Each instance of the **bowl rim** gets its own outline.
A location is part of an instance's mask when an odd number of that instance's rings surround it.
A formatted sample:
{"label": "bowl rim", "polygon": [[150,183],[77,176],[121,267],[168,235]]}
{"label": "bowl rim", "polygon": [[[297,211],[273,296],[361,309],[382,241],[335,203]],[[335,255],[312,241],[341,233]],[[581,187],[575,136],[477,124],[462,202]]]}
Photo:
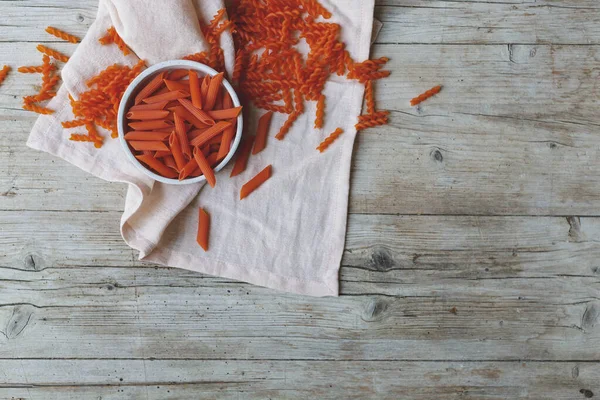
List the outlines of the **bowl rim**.
{"label": "bowl rim", "polygon": [[[159,63],[149,67],[140,73],[129,85],[123,95],[119,106],[117,120],[117,128],[121,145],[129,160],[147,175],[156,181],[173,185],[185,185],[198,183],[206,181],[204,175],[189,179],[182,180],[166,178],[155,173],[144,166],[132,153],[125,139],[126,109],[128,103],[133,94],[141,83],[151,75],[164,70],[183,69],[192,69],[213,76],[219,74],[216,70],[204,64],[198,62],[186,60],[172,60]],[[237,120],[237,128],[233,143],[228,154],[214,170],[216,172],[222,170],[232,159],[241,141],[243,126],[243,113],[240,113]],[[241,106],[240,100],[232,86],[227,79],[223,79],[223,85],[226,89],[231,97],[235,108]]]}

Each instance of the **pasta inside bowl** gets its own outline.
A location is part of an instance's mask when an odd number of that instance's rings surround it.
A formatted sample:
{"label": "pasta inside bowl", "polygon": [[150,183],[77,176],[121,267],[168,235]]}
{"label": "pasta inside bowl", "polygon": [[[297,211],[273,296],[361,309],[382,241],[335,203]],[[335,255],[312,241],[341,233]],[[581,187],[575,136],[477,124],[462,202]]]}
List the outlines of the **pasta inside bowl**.
{"label": "pasta inside bowl", "polygon": [[152,179],[168,184],[179,185],[198,183],[206,180],[212,186],[214,178],[213,171],[217,172],[224,168],[233,157],[240,143],[243,129],[243,119],[240,101],[231,84],[212,68],[198,62],[183,60],[175,60],[160,63],[147,68],[130,84],[124,94],[119,107],[117,119],[119,139],[124,150],[131,162]]}

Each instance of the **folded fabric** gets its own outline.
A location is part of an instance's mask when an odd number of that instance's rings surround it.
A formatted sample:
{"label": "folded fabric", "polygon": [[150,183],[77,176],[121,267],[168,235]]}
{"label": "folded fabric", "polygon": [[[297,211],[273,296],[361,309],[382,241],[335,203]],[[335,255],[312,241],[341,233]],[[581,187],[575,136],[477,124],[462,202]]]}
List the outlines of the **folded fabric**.
{"label": "folded fabric", "polygon": [[[307,110],[296,122],[284,141],[273,140],[273,131],[285,121],[285,115],[274,115],[268,147],[251,158],[245,173],[230,179],[231,165],[217,175],[217,186],[213,189],[202,185],[170,186],[151,180],[128,161],[117,140],[108,140],[101,149],[71,142],[59,122],[73,119],[68,98],[69,93],[75,98],[87,89],[85,82],[111,64],[133,65],[139,60],[134,55],[124,56],[116,46],[103,46],[97,41],[112,25],[135,54],[150,63],[158,62],[208,50],[208,45],[201,31],[198,18],[206,24],[225,5],[219,0],[100,0],[96,21],[62,72],[64,85],[48,106],[57,111],[52,115],[39,117],[28,140],[29,146],[58,156],[86,171],[108,181],[123,182],[129,185],[120,231],[126,242],[140,253],[140,259],[238,280],[285,291],[316,296],[338,295],[338,275],[345,239],[351,155],[356,132],[354,125],[361,110],[364,86],[337,76],[327,83],[324,93],[327,97],[327,116],[323,129],[313,129],[315,104],[307,102]],[[330,0],[321,2],[333,15],[331,21],[342,25],[342,39],[354,60],[368,59],[373,22],[374,0]],[[244,183],[269,164],[273,164],[273,177],[247,199],[239,201],[239,190]],[[198,207],[206,208],[211,215],[210,251],[206,252],[196,244]],[[220,38],[227,71],[231,74],[236,56],[232,36],[226,31]],[[346,132],[325,153],[321,154],[314,149],[327,135],[339,127]],[[262,111],[245,112],[247,128],[253,130]]]}

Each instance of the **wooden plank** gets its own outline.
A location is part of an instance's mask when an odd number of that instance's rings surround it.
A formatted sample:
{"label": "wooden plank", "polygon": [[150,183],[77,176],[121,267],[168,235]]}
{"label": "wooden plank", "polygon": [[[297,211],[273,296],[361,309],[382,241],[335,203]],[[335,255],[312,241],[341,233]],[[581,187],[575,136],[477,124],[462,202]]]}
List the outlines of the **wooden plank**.
{"label": "wooden plank", "polygon": [[[400,71],[381,83],[378,92],[379,107],[393,111],[391,126],[367,131],[359,135],[353,168],[350,210],[354,213],[524,215],[597,215],[600,195],[600,168],[595,161],[598,157],[597,134],[600,125],[595,94],[599,73],[595,66],[600,54],[599,46],[512,46],[510,53],[506,46],[457,46],[377,46],[375,55],[391,55],[390,69]],[[25,148],[24,142],[33,119],[28,113],[14,109],[19,103],[12,96],[27,93],[29,86],[18,77],[7,83],[8,95],[0,96],[0,118],[10,122],[8,134],[0,136],[0,209],[121,210],[123,202],[124,186],[103,183],[54,158]],[[409,108],[409,98],[438,83],[446,85],[442,93],[417,108]]]}
{"label": "wooden plank", "polygon": [[126,399],[141,398],[162,400],[188,398],[217,399],[264,399],[268,398],[303,399],[363,399],[367,398],[428,400],[433,399],[543,399],[568,400],[589,398],[600,390],[597,379],[600,369],[599,363],[519,362],[486,363],[472,362],[358,362],[250,361],[220,361],[68,360],[0,360],[0,375],[3,383],[0,389],[0,398],[39,398],[47,400]]}
{"label": "wooden plank", "polygon": [[374,15],[385,24],[376,42],[399,44],[413,43],[417,44],[428,43],[495,44],[501,43],[524,44],[539,44],[543,43],[564,44],[600,44],[600,9],[594,0],[573,0],[563,1],[549,0],[535,1],[527,0],[465,1],[379,0]]}
{"label": "wooden plank", "polygon": [[[0,217],[0,247],[7,249],[0,270],[0,357],[9,358],[149,358],[393,360],[600,360],[600,334],[600,271],[597,264],[600,253],[600,219],[495,217],[408,217],[351,215],[342,279],[342,298],[317,299],[281,294],[274,291],[186,271],[140,266],[109,222],[119,213],[1,212]],[[29,225],[21,221],[39,221]]]}
{"label": "wooden plank", "polygon": [[[544,0],[540,1],[522,0],[477,2],[470,1],[378,0],[374,15],[385,23],[378,40],[379,43],[455,43],[476,44],[509,43],[600,44],[600,10],[594,0]],[[82,37],[96,16],[97,0],[87,0],[74,3],[64,0],[56,0],[41,3],[35,0],[24,1],[3,1],[2,9],[3,15],[9,23],[0,25],[0,42],[51,42],[57,40],[45,33],[44,28],[51,22],[61,28]]]}

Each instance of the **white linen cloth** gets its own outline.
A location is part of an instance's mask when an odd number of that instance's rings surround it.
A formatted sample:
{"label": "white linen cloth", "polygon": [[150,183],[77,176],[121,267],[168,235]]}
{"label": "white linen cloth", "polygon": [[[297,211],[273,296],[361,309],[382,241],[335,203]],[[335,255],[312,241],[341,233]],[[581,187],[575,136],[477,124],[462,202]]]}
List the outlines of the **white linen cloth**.
{"label": "white linen cloth", "polygon": [[[139,251],[142,260],[247,282],[279,290],[315,296],[338,296],[338,275],[344,246],[347,216],[351,157],[356,132],[354,125],[361,111],[364,89],[361,84],[333,75],[326,86],[327,105],[324,129],[314,130],[315,103],[306,103],[306,111],[294,125],[282,142],[273,137],[288,116],[276,114],[273,119],[266,150],[250,158],[246,172],[229,179],[232,163],[217,175],[217,188],[202,185],[172,186],[153,181],[136,168],[126,157],[118,141],[107,138],[101,149],[68,140],[70,134],[76,130],[65,131],[60,123],[73,118],[68,99],[69,92],[74,98],[87,89],[85,82],[113,63],[133,66],[138,60],[137,55],[152,64],[209,49],[199,28],[198,17],[206,23],[224,6],[220,0],[100,0],[97,18],[62,72],[64,84],[48,106],[57,111],[52,115],[41,115],[34,126],[27,143],[30,147],[53,154],[86,171],[107,181],[128,183],[128,189],[120,231],[128,245]],[[331,20],[342,25],[342,38],[353,58],[358,61],[368,58],[373,26],[374,0],[321,0],[321,4],[333,13]],[[239,192],[242,185],[269,164],[273,165],[273,177],[246,199],[239,201]],[[206,253],[196,243],[199,206],[205,208],[211,215],[210,248]],[[112,25],[136,55],[124,56],[116,45],[100,45],[98,40]],[[221,39],[228,73],[233,69],[235,50],[230,33],[226,30]],[[344,129],[345,133],[322,154],[315,147],[337,127]],[[251,132],[256,127],[257,119],[264,111],[258,111],[245,120]]]}

